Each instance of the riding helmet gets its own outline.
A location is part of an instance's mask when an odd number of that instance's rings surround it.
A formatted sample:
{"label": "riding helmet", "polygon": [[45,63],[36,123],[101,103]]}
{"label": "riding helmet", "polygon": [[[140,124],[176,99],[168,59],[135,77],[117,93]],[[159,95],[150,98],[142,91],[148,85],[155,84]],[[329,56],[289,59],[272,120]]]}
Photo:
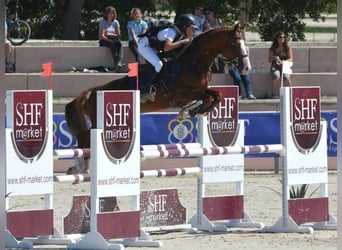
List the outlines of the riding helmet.
{"label": "riding helmet", "polygon": [[197,28],[195,19],[193,15],[191,14],[183,14],[177,19],[176,24],[177,27],[182,30],[188,27],[189,26],[194,26],[192,27]]}

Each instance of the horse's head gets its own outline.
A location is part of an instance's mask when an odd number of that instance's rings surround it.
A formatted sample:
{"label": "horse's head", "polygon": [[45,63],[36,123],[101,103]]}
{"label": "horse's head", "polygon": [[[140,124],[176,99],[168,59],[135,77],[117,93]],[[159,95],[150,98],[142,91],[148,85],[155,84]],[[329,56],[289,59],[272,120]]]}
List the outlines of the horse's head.
{"label": "horse's head", "polygon": [[225,63],[231,68],[235,68],[239,70],[239,72],[246,75],[251,68],[251,65],[249,59],[247,49],[244,42],[244,34],[245,26],[241,27],[239,23],[237,23],[234,27],[233,29],[229,30],[227,43],[223,48],[222,52],[221,53],[225,59]]}

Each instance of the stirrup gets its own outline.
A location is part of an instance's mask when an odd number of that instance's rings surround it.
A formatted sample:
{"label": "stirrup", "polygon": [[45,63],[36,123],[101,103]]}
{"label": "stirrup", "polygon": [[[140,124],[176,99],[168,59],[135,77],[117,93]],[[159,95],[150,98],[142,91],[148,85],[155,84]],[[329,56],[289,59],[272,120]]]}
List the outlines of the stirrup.
{"label": "stirrup", "polygon": [[154,85],[151,85],[150,88],[149,92],[142,94],[141,93],[140,103],[144,103],[148,101],[148,100],[152,102],[156,101],[155,100],[156,93],[156,89]]}

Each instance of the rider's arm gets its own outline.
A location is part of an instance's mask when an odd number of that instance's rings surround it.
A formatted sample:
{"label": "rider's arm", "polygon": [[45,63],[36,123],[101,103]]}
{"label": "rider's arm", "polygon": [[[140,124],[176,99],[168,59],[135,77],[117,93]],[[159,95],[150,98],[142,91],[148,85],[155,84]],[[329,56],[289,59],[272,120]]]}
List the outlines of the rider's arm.
{"label": "rider's arm", "polygon": [[190,39],[186,38],[187,39],[184,39],[173,42],[171,40],[167,39],[165,41],[164,47],[164,51],[166,51],[166,52],[177,48],[185,44],[189,43]]}

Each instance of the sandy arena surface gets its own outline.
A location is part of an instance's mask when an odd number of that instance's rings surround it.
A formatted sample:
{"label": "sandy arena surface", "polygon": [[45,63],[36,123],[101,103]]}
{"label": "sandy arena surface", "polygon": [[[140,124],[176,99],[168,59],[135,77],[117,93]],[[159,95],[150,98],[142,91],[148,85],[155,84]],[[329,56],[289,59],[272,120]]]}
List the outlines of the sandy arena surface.
{"label": "sandy arena surface", "polygon": [[[216,233],[200,232],[194,233],[184,232],[176,232],[160,234],[151,234],[152,239],[163,243],[162,249],[238,249],[269,249],[286,250],[301,249],[322,250],[337,249],[337,235],[336,231],[315,230],[313,234],[289,233],[263,233],[257,228],[231,228],[226,232]],[[263,223],[267,226],[271,226],[282,216],[282,211],[281,196],[276,192],[281,192],[280,175],[270,174],[261,174],[249,173],[245,175],[245,183],[244,187],[245,211],[251,216],[254,221]],[[189,219],[196,213],[196,191],[197,185],[196,178],[189,176],[184,177],[160,178],[147,178],[141,179],[141,186],[142,190],[158,189],[165,188],[178,188],[180,201],[187,209],[187,218]],[[54,189],[55,226],[60,232],[62,219],[68,212],[71,205],[71,196],[74,194],[89,194],[89,183],[84,183],[75,185],[56,183]],[[20,199],[13,197],[10,201],[10,207],[22,207],[23,209],[36,208],[37,204],[43,203],[43,197],[35,197]],[[336,174],[329,174],[329,206],[330,214],[336,217],[337,210],[336,205],[336,192],[337,188],[336,183]],[[233,184],[215,184],[207,188],[206,195],[229,195],[234,193],[235,187]],[[64,246],[34,246],[35,249],[65,249],[68,247]],[[126,208],[128,201],[119,200],[119,205],[122,210]],[[317,186],[313,185],[309,187],[309,195]],[[317,191],[313,195],[314,198],[320,194]],[[125,247],[128,249],[139,249],[134,247]],[[143,249],[153,249],[147,247]]]}

